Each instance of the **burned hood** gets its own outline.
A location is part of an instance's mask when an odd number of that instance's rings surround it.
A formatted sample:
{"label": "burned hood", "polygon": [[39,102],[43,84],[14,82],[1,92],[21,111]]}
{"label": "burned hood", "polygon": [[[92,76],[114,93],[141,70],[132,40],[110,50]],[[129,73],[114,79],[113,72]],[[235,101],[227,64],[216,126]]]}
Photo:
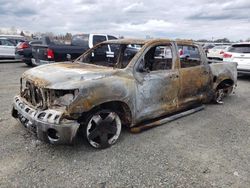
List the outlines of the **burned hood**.
{"label": "burned hood", "polygon": [[22,79],[32,81],[36,85],[43,88],[56,89],[73,89],[80,88],[83,84],[83,82],[92,81],[103,78],[108,77],[114,74],[117,71],[111,67],[106,67],[93,65],[89,64],[79,63],[53,63],[55,64],[44,65],[33,68],[27,71],[22,75]]}

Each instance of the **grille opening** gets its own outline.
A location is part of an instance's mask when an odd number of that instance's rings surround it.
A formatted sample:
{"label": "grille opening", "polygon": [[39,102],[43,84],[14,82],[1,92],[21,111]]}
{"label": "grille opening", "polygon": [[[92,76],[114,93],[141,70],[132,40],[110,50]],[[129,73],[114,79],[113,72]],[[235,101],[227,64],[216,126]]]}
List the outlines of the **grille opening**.
{"label": "grille opening", "polygon": [[59,117],[59,115],[56,115],[55,118],[56,121]]}
{"label": "grille opening", "polygon": [[28,81],[27,80],[23,91],[21,91],[21,96],[23,97],[34,106],[41,107],[45,106],[44,105],[45,98],[44,100],[42,93],[43,92],[39,87],[35,86],[32,82]]}
{"label": "grille opening", "polygon": [[49,119],[52,115],[53,114],[48,114],[47,119]]}
{"label": "grille opening", "polygon": [[45,117],[46,113],[44,112],[38,115],[38,119],[43,119]]}

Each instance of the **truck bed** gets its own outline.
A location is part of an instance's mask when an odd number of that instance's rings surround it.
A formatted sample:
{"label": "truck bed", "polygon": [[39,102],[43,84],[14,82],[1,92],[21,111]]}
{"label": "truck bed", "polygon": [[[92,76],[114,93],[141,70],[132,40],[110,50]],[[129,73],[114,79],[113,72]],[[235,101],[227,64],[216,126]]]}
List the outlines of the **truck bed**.
{"label": "truck bed", "polygon": [[[36,65],[50,63],[54,62],[67,61],[68,59],[68,53],[73,61],[75,59],[78,57],[88,49],[85,47],[69,45],[33,45],[32,47],[33,63],[34,61]],[[48,58],[47,55],[47,51],[48,49],[52,50],[54,54],[54,58]]]}

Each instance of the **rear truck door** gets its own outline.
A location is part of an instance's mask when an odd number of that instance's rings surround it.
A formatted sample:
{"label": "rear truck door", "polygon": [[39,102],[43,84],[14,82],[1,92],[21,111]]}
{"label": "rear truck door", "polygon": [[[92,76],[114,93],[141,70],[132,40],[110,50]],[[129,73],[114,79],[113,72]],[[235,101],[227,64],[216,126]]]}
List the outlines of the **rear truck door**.
{"label": "rear truck door", "polygon": [[108,40],[107,35],[100,35],[94,34],[90,34],[89,37],[89,48],[91,48],[97,44],[101,42],[107,41]]}
{"label": "rear truck door", "polygon": [[145,119],[150,119],[158,117],[175,111],[177,106],[178,101],[179,83],[179,74],[178,69],[175,68],[175,63],[177,58],[175,54],[177,53],[175,47],[173,43],[158,42],[145,49],[138,61],[135,67],[135,71],[136,85],[136,118],[138,122]]}
{"label": "rear truck door", "polygon": [[[91,34],[89,35],[90,39],[89,40],[90,44],[90,48],[98,44],[99,43],[103,42],[108,40],[108,36],[106,35],[101,35]],[[100,51],[94,54],[92,54],[92,58],[95,55],[99,55],[97,56],[101,58],[108,57],[112,57],[114,56],[114,52],[110,46],[109,44],[107,47],[107,48],[104,49],[104,51]]]}
{"label": "rear truck door", "polygon": [[179,102],[180,108],[183,104],[184,109],[186,105],[190,105],[195,103],[200,102],[205,99],[208,94],[211,90],[212,84],[212,77],[209,65],[207,63],[205,56],[197,45],[191,44],[181,43],[177,43],[177,45],[187,46],[187,48],[192,49],[192,52],[188,58],[180,58],[179,67],[180,81],[180,85]]}

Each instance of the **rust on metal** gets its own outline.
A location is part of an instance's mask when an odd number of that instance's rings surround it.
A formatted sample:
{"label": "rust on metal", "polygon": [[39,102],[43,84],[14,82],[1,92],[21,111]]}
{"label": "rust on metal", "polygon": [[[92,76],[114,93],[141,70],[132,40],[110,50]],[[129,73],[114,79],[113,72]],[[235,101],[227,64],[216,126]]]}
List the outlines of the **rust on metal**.
{"label": "rust on metal", "polygon": [[[93,48],[86,52],[73,63],[58,63],[37,67],[29,70],[24,73],[22,77],[24,87],[21,92],[21,96],[27,104],[41,110],[51,109],[58,110],[63,113],[61,120],[65,117],[74,119],[76,120],[92,110],[99,107],[114,107],[124,115],[123,119],[129,127],[133,127],[132,132],[138,132],[144,128],[133,126],[148,119],[153,119],[168,114],[180,111],[196,103],[202,103],[210,101],[213,97],[215,91],[219,84],[226,80],[225,86],[232,87],[236,84],[237,77],[235,64],[215,63],[208,64],[205,56],[200,47],[192,41],[174,41],[166,39],[141,40],[129,39],[122,40],[106,41],[94,47],[94,49],[99,47],[100,45],[111,44],[125,45],[136,44],[141,46],[125,68],[102,66],[81,62],[81,59],[92,53]],[[165,71],[146,71],[142,72],[138,71],[141,63],[145,60],[145,55],[148,50],[156,45],[170,45],[172,52],[172,68]],[[178,45],[192,45],[197,47],[200,51],[201,61],[201,65],[187,68],[183,68],[178,52]],[[162,121],[157,121],[147,127],[152,127],[156,125],[162,124]]]}

